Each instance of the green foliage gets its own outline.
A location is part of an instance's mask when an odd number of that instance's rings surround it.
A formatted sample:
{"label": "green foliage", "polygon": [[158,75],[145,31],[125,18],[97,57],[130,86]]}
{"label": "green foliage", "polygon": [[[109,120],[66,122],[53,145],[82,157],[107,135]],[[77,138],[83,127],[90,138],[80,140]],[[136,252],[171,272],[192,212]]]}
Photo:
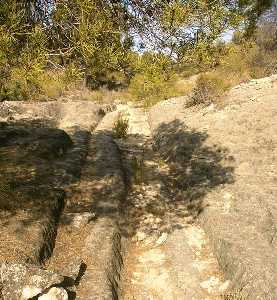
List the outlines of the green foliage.
{"label": "green foliage", "polygon": [[24,100],[32,97],[37,92],[38,86],[38,78],[42,72],[46,61],[46,36],[39,24],[32,26],[25,21],[25,16],[17,1],[5,1],[1,3],[0,16],[0,66],[1,74],[3,74],[0,79],[0,100]]}
{"label": "green foliage", "polygon": [[217,99],[229,88],[253,78],[259,78],[267,76],[277,72],[277,51],[276,42],[277,31],[273,24],[268,24],[257,29],[253,40],[245,40],[242,35],[236,34],[234,41],[226,47],[226,54],[221,57],[218,67],[211,72],[202,74],[198,79],[190,100],[187,106],[191,106],[201,104],[208,104],[215,101]]}
{"label": "green foliage", "polygon": [[240,39],[240,41],[235,40],[235,43],[230,45],[228,48],[227,54],[221,61],[221,68],[224,68],[225,72],[229,72],[237,74],[244,80],[251,78],[258,78],[271,75],[277,71],[277,48],[276,44],[277,40],[277,30],[274,24],[269,23],[260,27],[256,30],[255,34],[251,40]]}
{"label": "green foliage", "polygon": [[133,99],[140,101],[144,101],[145,105],[150,105],[154,104],[158,101],[174,96],[174,92],[173,83],[175,78],[174,73],[172,62],[168,56],[161,54],[156,54],[146,53],[138,58],[135,67],[135,71],[136,73],[130,82],[129,89],[130,94],[135,98]]}
{"label": "green foliage", "polygon": [[190,68],[192,68],[194,73],[201,72],[214,68],[220,63],[221,58],[226,55],[226,45],[222,42],[218,42],[214,44],[210,42],[206,41],[200,41],[195,45],[189,45],[183,49],[184,52],[180,61],[181,66],[179,68],[183,70]]}
{"label": "green foliage", "polygon": [[135,99],[140,101],[144,101],[146,106],[153,105],[159,101],[164,100],[173,96],[174,94],[172,88],[172,84],[170,81],[166,80],[163,74],[157,74],[153,75],[147,74],[137,74],[131,81],[129,88],[129,91]]}
{"label": "green foliage", "polygon": [[[18,100],[55,98],[82,81],[91,89],[102,87],[110,89],[118,89],[123,86],[129,86],[128,90],[134,99],[144,101],[148,106],[160,100],[179,95],[175,82],[177,72],[192,74],[209,70],[219,66],[223,69],[230,65],[234,74],[245,73],[249,76],[258,77],[276,70],[276,30],[273,38],[272,28],[256,34],[256,43],[251,40],[258,18],[271,4],[272,0],[254,1],[246,0],[242,1],[220,0],[212,1],[200,0],[149,1],[137,0],[112,1],[96,0],[63,0],[59,1],[49,0],[2,0],[0,8],[0,100]],[[218,42],[219,38],[227,29],[241,28],[242,32],[236,39],[235,46],[230,47]],[[138,33],[155,51],[139,54],[132,50],[133,42],[132,33]],[[246,43],[246,36],[251,44],[249,56],[242,45]],[[239,55],[243,56],[242,67],[233,62]]]}
{"label": "green foliage", "polygon": [[[61,1],[56,4],[50,25],[49,14],[41,14],[46,8],[46,1],[29,1],[2,0],[0,10],[0,69],[1,73],[0,84],[0,100],[22,100],[38,98],[38,95],[44,93],[57,96],[69,86],[85,77],[87,84],[93,87],[101,83],[119,80],[125,81],[125,70],[128,66],[128,52],[131,45],[127,37],[123,41],[122,36],[124,29],[118,21],[121,18],[115,18],[113,9],[104,1],[90,1],[86,0],[72,1]],[[51,72],[56,80],[54,82],[49,76]],[[29,11],[35,8],[37,11]],[[53,82],[53,88],[49,85]],[[48,70],[44,76],[46,69]]]}
{"label": "green foliage", "polygon": [[118,120],[114,123],[113,132],[115,137],[118,138],[126,138],[128,133],[129,123],[128,119],[126,119],[121,116],[120,116]]}
{"label": "green foliage", "polygon": [[146,1],[140,0],[136,1],[128,0],[125,3],[129,4],[130,10],[134,20],[138,17],[144,22],[134,22],[134,30],[138,31],[146,40],[149,40],[157,46],[157,50],[169,50],[173,53],[176,53],[179,57],[184,55],[184,50],[188,47],[194,47],[200,42],[209,45],[213,45],[223,33],[231,29],[240,28],[245,25],[249,28],[254,26],[261,13],[269,7],[273,0],[254,0],[235,1],[231,0],[217,0],[213,1],[201,0],[190,0],[184,1],[180,0],[168,1]]}
{"label": "green foliage", "polygon": [[[58,3],[53,17],[55,25],[53,29],[55,33],[55,48],[60,48],[65,49],[66,56],[63,59],[76,61],[86,77],[88,85],[94,87],[105,81],[115,80],[122,77],[124,73],[123,63],[127,60],[129,50],[131,45],[126,36],[123,41],[122,36],[125,31],[120,19],[115,17],[114,12],[110,6],[104,1],[79,0],[75,1],[62,1]],[[120,6],[116,12],[121,13]]]}
{"label": "green foliage", "polygon": [[239,7],[241,10],[245,20],[245,36],[249,38],[250,36],[251,38],[257,28],[257,23],[259,19],[260,16],[274,4],[275,0],[242,0],[244,1],[239,1]]}

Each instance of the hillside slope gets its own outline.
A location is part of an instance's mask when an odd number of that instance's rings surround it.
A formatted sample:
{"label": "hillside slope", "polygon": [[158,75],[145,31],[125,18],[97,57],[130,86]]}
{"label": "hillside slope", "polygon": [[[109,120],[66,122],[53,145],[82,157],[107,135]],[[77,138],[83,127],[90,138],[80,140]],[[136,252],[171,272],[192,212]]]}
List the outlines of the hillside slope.
{"label": "hillside slope", "polygon": [[227,278],[233,282],[232,291],[251,299],[277,299],[277,205],[276,201],[277,189],[277,75],[270,77],[258,80],[253,80],[248,83],[233,88],[217,106],[213,105],[205,108],[195,107],[189,109],[185,108],[186,99],[174,99],[159,103],[150,110],[149,119],[155,141],[155,145],[164,159],[170,163],[176,175],[176,183],[179,187],[184,201],[189,201],[198,209],[199,215],[197,219],[204,228],[212,243],[218,260]]}

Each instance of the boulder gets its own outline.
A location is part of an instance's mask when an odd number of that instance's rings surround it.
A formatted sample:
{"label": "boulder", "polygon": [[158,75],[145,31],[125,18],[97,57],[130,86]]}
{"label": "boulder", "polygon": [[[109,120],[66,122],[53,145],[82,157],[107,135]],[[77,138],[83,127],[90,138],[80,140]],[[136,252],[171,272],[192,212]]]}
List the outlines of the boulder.
{"label": "boulder", "polygon": [[[32,265],[28,265],[13,263],[2,263],[0,269],[2,284],[3,284],[2,293],[3,300],[27,300],[32,298],[40,294],[51,286],[60,284],[64,281],[64,277],[60,275],[50,271],[42,269]],[[59,299],[58,297],[53,299]]]}
{"label": "boulder", "polygon": [[68,295],[66,290],[60,287],[52,287],[47,293],[42,295],[38,297],[38,300],[68,300]]}
{"label": "boulder", "polygon": [[89,212],[85,212],[81,213],[67,213],[62,216],[61,221],[62,224],[72,224],[73,226],[74,227],[79,229],[85,226],[91,222],[96,217],[95,213]]}

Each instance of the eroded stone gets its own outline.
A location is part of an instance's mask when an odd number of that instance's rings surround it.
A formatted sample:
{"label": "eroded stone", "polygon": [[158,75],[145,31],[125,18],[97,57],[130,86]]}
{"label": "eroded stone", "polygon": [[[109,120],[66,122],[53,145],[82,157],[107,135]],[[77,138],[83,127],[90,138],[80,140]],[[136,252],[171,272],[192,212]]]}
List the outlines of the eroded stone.
{"label": "eroded stone", "polygon": [[36,296],[50,287],[50,286],[57,285],[63,282],[64,278],[63,276],[47,270],[41,269],[35,266],[12,263],[2,263],[0,268],[1,278],[3,286],[2,292],[2,296],[4,300],[26,300]]}
{"label": "eroded stone", "polygon": [[65,289],[61,288],[54,287],[50,289],[47,294],[45,294],[39,297],[38,300],[68,300],[68,295]]}

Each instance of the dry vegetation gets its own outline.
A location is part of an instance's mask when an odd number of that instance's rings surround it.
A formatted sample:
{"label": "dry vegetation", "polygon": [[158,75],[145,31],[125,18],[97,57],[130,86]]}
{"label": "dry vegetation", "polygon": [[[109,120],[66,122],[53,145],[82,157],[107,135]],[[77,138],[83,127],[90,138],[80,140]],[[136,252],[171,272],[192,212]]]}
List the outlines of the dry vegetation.
{"label": "dry vegetation", "polygon": [[277,72],[277,30],[274,24],[267,24],[257,30],[256,34],[253,40],[243,40],[238,33],[233,36],[233,41],[229,46],[227,44],[226,53],[220,60],[219,66],[211,71],[201,74],[197,81],[189,102],[187,106],[192,106],[200,104],[207,105],[217,101],[227,90],[243,82],[253,79],[265,77]]}
{"label": "dry vegetation", "polygon": [[136,62],[136,66],[139,70],[137,74],[132,78],[128,87],[116,91],[103,88],[91,91],[87,90],[84,99],[103,102],[118,100],[122,102],[131,101],[142,101],[145,106],[151,106],[160,101],[173,97],[189,95],[190,99],[187,105],[192,106],[201,104],[208,105],[219,100],[221,96],[231,88],[241,83],[254,79],[265,77],[277,72],[277,31],[274,24],[265,24],[259,28],[251,39],[245,39],[242,34],[238,32],[234,34],[232,42],[225,45],[221,45],[218,49],[216,67],[214,67],[208,64],[205,70],[190,69],[186,68],[181,71],[177,71],[165,57],[153,57],[148,54],[145,55]]}
{"label": "dry vegetation", "polygon": [[[217,1],[212,5],[207,5],[206,1],[184,1],[92,1],[88,0],[74,1],[34,0],[30,1],[2,0],[0,9],[0,101],[11,100],[55,100],[62,96],[75,94],[76,88],[84,99],[95,101],[110,102],[115,100],[136,101],[143,101],[147,107],[165,99],[193,93],[191,105],[205,102],[209,103],[222,94],[230,87],[242,81],[267,75],[276,71],[276,24],[264,24],[253,34],[259,19],[273,4],[274,0],[254,1]],[[243,30],[235,35],[232,43],[224,43],[221,36],[229,30]],[[193,86],[187,79],[191,76],[202,73],[194,91]],[[134,33],[139,34],[141,41],[136,39]],[[185,28],[193,32],[188,36]],[[200,25],[198,21],[200,15],[203,17]]]}
{"label": "dry vegetation", "polygon": [[114,124],[113,129],[113,133],[116,139],[117,138],[126,138],[126,137],[128,133],[129,124],[129,120],[120,116],[116,122]]}
{"label": "dry vegetation", "polygon": [[181,72],[177,71],[165,57],[147,54],[133,61],[136,74],[131,78],[129,86],[120,85],[116,88],[110,88],[106,85],[96,89],[85,87],[83,79],[77,68],[71,65],[59,70],[54,69],[44,72],[34,69],[25,73],[20,67],[14,69],[11,75],[11,79],[0,93],[1,99],[16,100],[31,100],[36,101],[55,100],[65,96],[78,100],[94,101],[103,103],[135,101],[142,101],[147,106],[152,106],[158,102],[172,97],[190,95],[188,106],[192,106],[202,104],[207,105],[218,100],[227,90],[236,85],[254,78],[261,78],[277,72],[277,31],[274,24],[266,24],[259,28],[252,40],[245,40],[239,32],[235,34],[231,43],[225,45],[224,51],[220,48],[221,53],[218,57],[217,67],[200,72],[199,76],[193,76],[197,69],[191,70],[185,69]]}

